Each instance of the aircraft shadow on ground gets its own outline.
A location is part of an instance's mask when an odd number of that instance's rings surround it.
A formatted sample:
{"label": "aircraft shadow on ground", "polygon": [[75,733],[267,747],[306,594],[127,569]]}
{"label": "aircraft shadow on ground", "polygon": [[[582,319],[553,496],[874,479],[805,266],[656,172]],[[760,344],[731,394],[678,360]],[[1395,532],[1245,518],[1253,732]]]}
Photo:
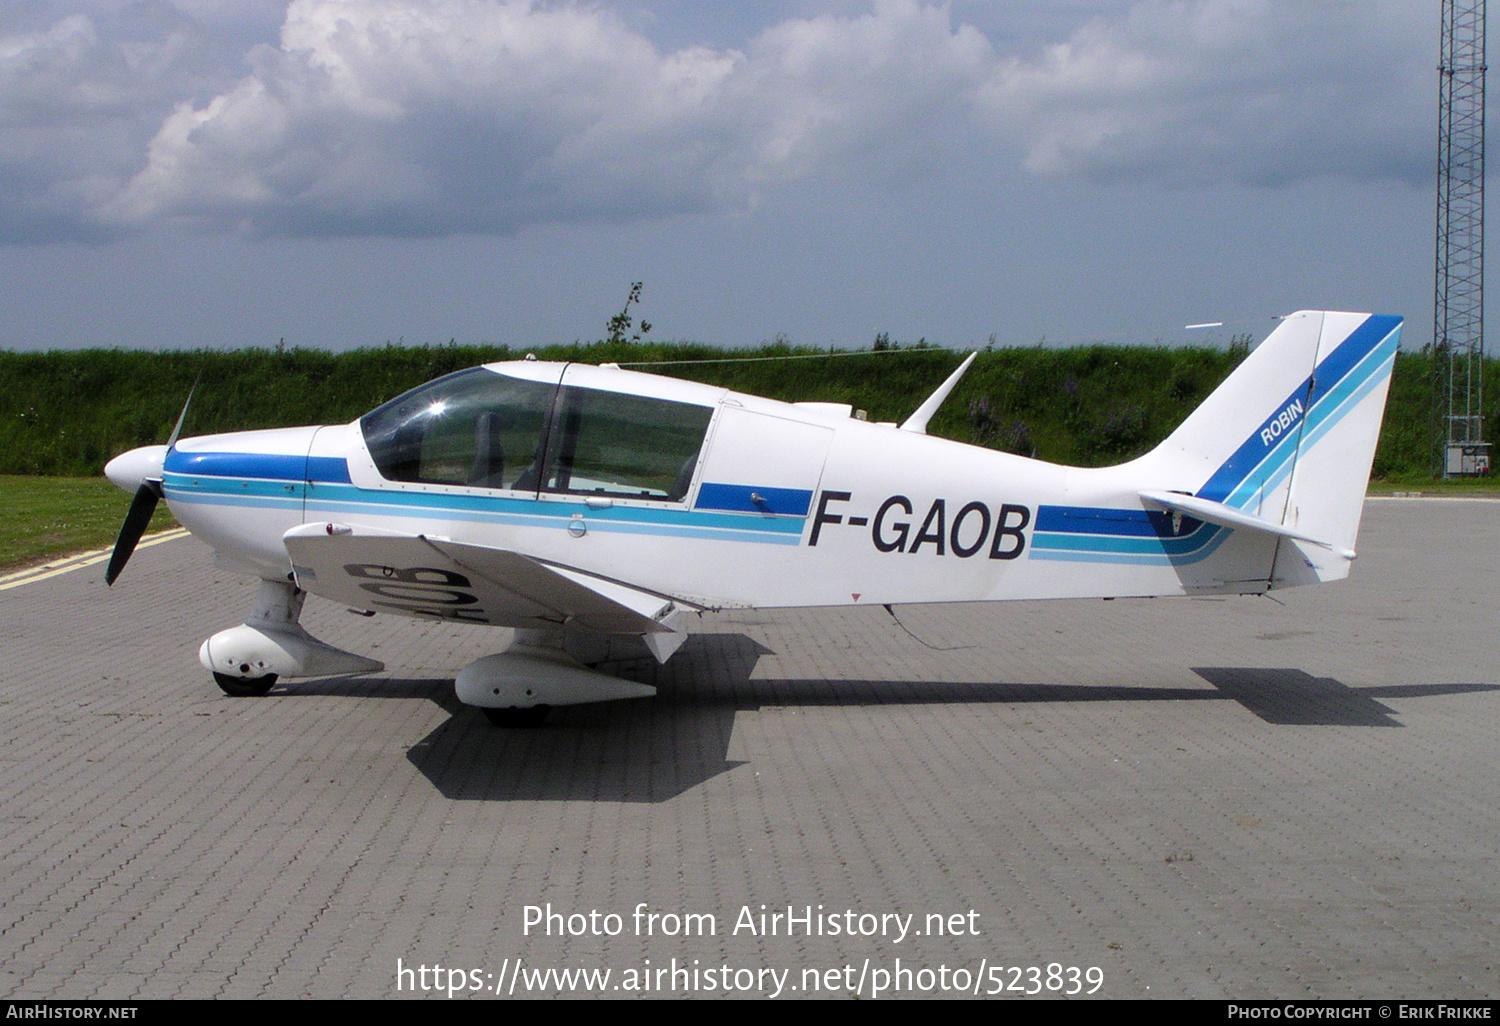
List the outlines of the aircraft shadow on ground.
{"label": "aircraft shadow on ground", "polygon": [[1500,690],[1500,686],[1479,684],[1440,684],[1361,688],[1352,688],[1333,678],[1318,678],[1293,668],[1195,667],[1193,671],[1214,686],[1225,697],[1235,700],[1267,723],[1285,725],[1401,727],[1394,710],[1381,703],[1378,698],[1415,697]]}
{"label": "aircraft shadow on ground", "polygon": [[664,667],[648,659],[604,664],[601,670],[658,687],[656,698],[556,708],[542,728],[496,729],[479,711],[458,703],[449,680],[356,677],[293,683],[287,694],[330,694],[429,699],[452,715],[408,751],[408,759],[446,797],[465,801],[556,800],[663,802],[745,763],[727,757],[736,713],[778,708],[920,704],[1035,704],[1089,702],[1235,701],[1267,723],[1281,725],[1400,727],[1395,711],[1378,699],[1499,691],[1500,684],[1434,684],[1357,688],[1291,668],[1198,667],[1193,670],[1214,689],[894,680],[752,679],[758,659],[771,651],[743,634],[698,634]]}

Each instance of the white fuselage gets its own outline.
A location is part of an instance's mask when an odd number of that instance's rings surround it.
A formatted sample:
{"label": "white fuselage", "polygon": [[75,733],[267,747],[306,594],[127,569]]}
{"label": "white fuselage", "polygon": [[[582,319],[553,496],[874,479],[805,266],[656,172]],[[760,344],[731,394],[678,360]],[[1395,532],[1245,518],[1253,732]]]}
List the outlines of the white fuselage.
{"label": "white fuselage", "polygon": [[[399,396],[355,423],[184,439],[164,455],[162,492],[181,522],[216,550],[222,564],[274,581],[294,571],[284,535],[298,528],[296,545],[326,572],[295,570],[301,587],[336,594],[325,572],[363,582],[369,573],[423,572],[423,564],[377,558],[408,543],[370,541],[344,566],[335,550],[309,541],[320,523],[329,537],[400,536],[419,545],[452,543],[447,557],[485,563],[499,590],[529,588],[533,601],[570,586],[556,581],[521,586],[527,560],[587,578],[595,592],[611,583],[694,607],[805,606],[1069,597],[1249,593],[1346,577],[1400,331],[1399,317],[1304,311],[1293,314],[1162,444],[1133,462],[1102,469],[1069,468],[927,436],[920,426],[871,424],[832,404],[787,404],[616,367],[522,361],[457,372]],[[118,462],[144,466],[161,457],[157,447]]]}
{"label": "white fuselage", "polygon": [[[1067,468],[862,421],[822,406],[789,405],[681,381],[604,368],[527,364],[495,366],[494,371],[557,374],[579,387],[612,388],[711,408],[711,418],[684,497],[680,500],[391,480],[378,470],[359,423],[211,436],[180,441],[166,459],[163,491],[176,516],[230,566],[268,578],[284,578],[291,569],[282,535],[301,524],[323,522],[435,537],[515,552],[705,606],[802,606],[1066,597],[1265,591],[1270,584],[1275,540],[1142,508],[1135,494],[1142,481],[1129,465],[1098,470]],[[1191,482],[1160,479],[1149,483],[1160,489],[1191,487]]]}

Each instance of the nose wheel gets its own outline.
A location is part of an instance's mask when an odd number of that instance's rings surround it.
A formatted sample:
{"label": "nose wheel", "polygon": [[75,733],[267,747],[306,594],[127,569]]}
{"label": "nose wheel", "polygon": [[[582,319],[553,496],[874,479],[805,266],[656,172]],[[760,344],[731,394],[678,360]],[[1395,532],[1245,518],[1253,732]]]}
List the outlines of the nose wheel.
{"label": "nose wheel", "polygon": [[218,685],[227,695],[235,697],[257,697],[266,695],[278,681],[278,675],[273,673],[253,678],[244,678],[214,671],[213,676]]}

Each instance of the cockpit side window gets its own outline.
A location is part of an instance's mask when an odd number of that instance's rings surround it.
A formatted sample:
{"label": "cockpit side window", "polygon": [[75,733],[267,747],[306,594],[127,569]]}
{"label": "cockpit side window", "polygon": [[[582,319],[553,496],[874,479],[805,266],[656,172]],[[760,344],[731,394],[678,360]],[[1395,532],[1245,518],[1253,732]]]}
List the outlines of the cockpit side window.
{"label": "cockpit side window", "polygon": [[479,368],[444,377],[398,397],[364,417],[360,423],[369,451],[382,476],[387,480],[535,491],[544,435],[556,390],[553,384],[512,378]]}
{"label": "cockpit side window", "polygon": [[714,408],[642,396],[573,387],[564,388],[552,434],[543,491],[577,494],[595,494],[673,502],[685,499]]}

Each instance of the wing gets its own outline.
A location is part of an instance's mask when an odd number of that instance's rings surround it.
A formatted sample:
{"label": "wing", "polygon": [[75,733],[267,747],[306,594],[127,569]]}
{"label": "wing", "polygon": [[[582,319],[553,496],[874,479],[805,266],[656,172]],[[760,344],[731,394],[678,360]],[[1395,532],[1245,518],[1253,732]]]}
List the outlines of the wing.
{"label": "wing", "polygon": [[567,626],[601,633],[648,635],[673,631],[664,621],[681,606],[674,600],[566,567],[545,563],[516,551],[453,542],[439,537],[407,534],[316,522],[291,529],[283,536],[299,588],[356,608],[497,626],[552,628]]}

